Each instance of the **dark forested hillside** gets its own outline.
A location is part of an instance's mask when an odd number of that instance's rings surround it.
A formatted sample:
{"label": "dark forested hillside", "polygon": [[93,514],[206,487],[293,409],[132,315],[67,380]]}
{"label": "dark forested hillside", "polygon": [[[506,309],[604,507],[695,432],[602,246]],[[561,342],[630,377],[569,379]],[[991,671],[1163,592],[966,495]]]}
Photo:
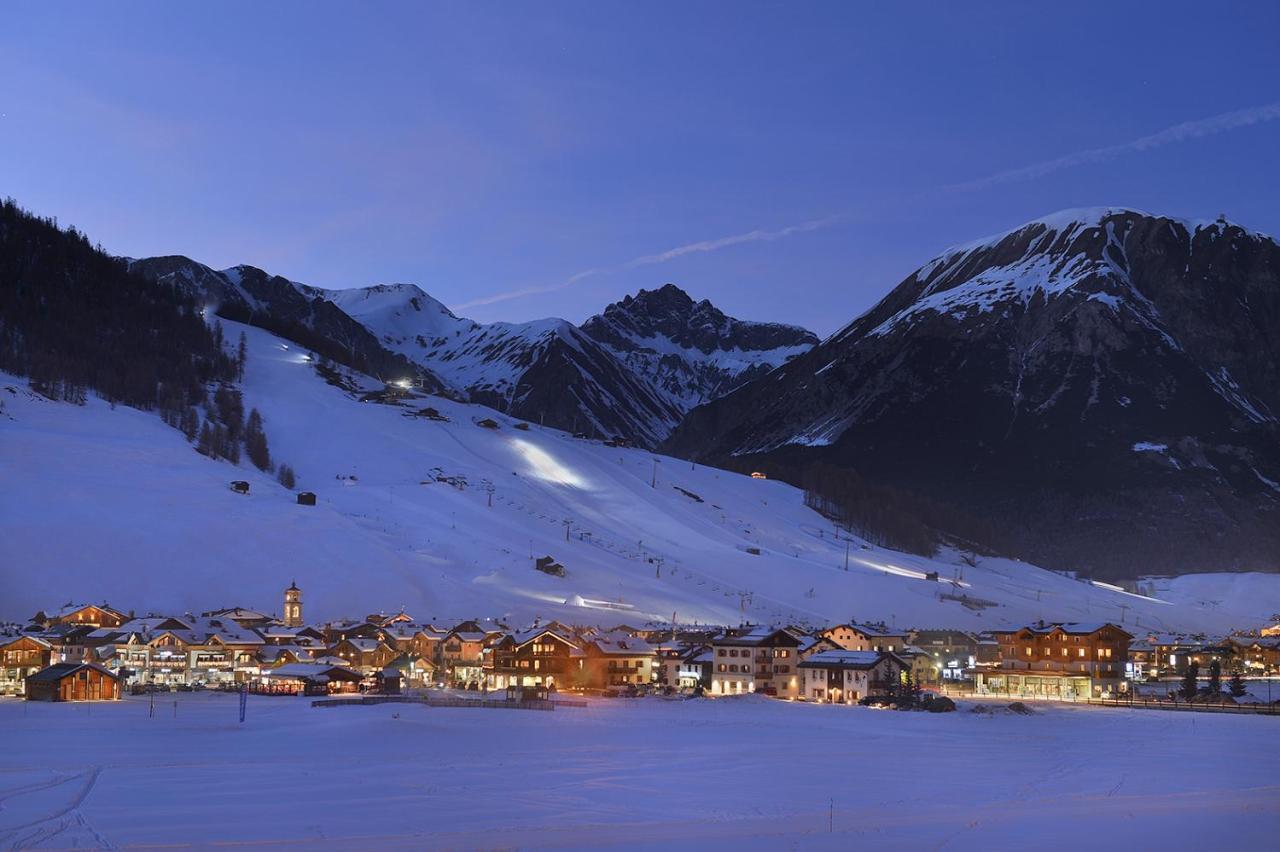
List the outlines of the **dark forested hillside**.
{"label": "dark forested hillside", "polygon": [[0,370],[27,376],[33,389],[53,398],[80,402],[90,389],[109,401],[178,414],[204,401],[208,382],[235,380],[237,372],[235,359],[223,351],[190,297],[175,287],[150,282],[91,244],[85,236],[72,228],[61,230],[53,220],[36,217],[8,199],[0,206]]}

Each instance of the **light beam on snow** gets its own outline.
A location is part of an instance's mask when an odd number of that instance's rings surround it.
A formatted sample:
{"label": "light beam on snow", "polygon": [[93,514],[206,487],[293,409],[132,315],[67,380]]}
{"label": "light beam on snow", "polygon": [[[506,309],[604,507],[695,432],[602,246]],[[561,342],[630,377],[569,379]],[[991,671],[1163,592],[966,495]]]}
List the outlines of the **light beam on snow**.
{"label": "light beam on snow", "polygon": [[587,488],[587,482],[572,470],[561,463],[540,447],[523,439],[515,438],[510,441],[527,463],[529,473],[536,478],[557,484],[580,488]]}
{"label": "light beam on snow", "polygon": [[1128,591],[1117,585],[1095,580],[1090,580],[1091,585],[1101,589],[1114,592],[1147,601],[1155,602],[1167,605],[1171,605],[1171,603],[1160,599]]}
{"label": "light beam on snow", "polygon": [[[865,559],[855,557],[852,561],[867,567],[893,575],[922,580],[928,579],[928,574],[919,570],[904,568],[889,564],[873,562]],[[966,588],[971,586],[969,582],[948,578],[940,578],[940,582]]]}

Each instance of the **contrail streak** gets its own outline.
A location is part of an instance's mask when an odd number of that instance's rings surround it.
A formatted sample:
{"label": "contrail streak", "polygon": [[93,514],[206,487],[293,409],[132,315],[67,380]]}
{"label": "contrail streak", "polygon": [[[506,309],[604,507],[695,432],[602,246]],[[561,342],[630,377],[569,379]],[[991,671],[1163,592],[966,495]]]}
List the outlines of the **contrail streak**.
{"label": "contrail streak", "polygon": [[1037,178],[1057,171],[1085,164],[1109,160],[1126,154],[1141,152],[1185,141],[1209,136],[1252,125],[1280,119],[1280,101],[1270,104],[1221,114],[1203,119],[1184,122],[1124,143],[1080,151],[1042,162],[947,186],[950,191],[970,191],[1001,183]]}
{"label": "contrail streak", "polygon": [[825,218],[801,223],[774,230],[758,229],[743,233],[715,239],[685,244],[659,253],[637,257],[616,266],[591,268],[579,272],[557,283],[523,288],[483,297],[455,306],[455,310],[463,310],[471,307],[489,305],[525,296],[553,292],[565,289],[586,278],[667,262],[691,254],[713,252],[724,248],[747,243],[776,241],[796,234],[814,231],[839,221],[840,215]]}

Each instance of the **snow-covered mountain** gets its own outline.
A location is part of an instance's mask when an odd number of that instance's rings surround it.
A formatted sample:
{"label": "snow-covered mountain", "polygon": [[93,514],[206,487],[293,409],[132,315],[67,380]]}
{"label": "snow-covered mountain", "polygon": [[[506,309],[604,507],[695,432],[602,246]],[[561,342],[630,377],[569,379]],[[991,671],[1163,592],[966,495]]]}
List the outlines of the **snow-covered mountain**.
{"label": "snow-covered mountain", "polygon": [[370,331],[311,288],[251,266],[242,265],[223,270],[215,270],[183,256],[161,256],[126,262],[130,269],[153,281],[180,288],[204,302],[207,312],[266,328],[323,355],[388,381],[413,377],[423,386],[438,392],[445,386],[420,366],[384,348]]}
{"label": "snow-covered mountain", "polygon": [[819,460],[857,470],[862,476],[984,515],[1000,528],[1000,546],[1043,564],[1116,573],[1280,567],[1280,246],[1272,239],[1227,222],[1190,222],[1117,208],[1066,211],[945,252],[912,274],[871,310],[806,354],[737,392],[693,411],[666,445],[679,454],[710,460],[767,458],[792,469]]}
{"label": "snow-covered mountain", "polygon": [[182,256],[129,260],[130,267],[153,280],[178,286],[203,298],[219,316],[267,328],[317,352],[388,381],[415,376],[419,385],[535,422],[596,436],[619,438],[650,448],[666,438],[691,407],[716,397],[766,372],[817,343],[813,333],[787,325],[743,322],[726,316],[706,301],[696,303],[672,284],[614,304],[580,328],[562,319],[482,324],[456,315],[414,284],[390,284],[339,290],[317,289],[246,265],[217,271]]}
{"label": "snow-covered mountain", "polygon": [[[1074,620],[1114,619],[1155,629],[1224,630],[1255,625],[1280,607],[1280,578],[1255,575],[1224,578],[1187,596],[1175,580],[1144,597],[1094,585],[1011,560],[981,557],[969,565],[952,551],[930,560],[835,537],[830,524],[804,505],[802,492],[779,481],[763,481],[638,450],[612,447],[445,398],[424,395],[400,405],[362,402],[360,391],[380,388],[377,380],[354,374],[355,392],[328,384],[296,346],[259,329],[225,321],[229,341],[245,332],[249,346],[243,389],[245,407],[261,411],[274,456],[296,468],[299,487],[317,493],[317,506],[303,506],[268,473],[199,455],[180,433],[152,414],[90,397],[84,405],[54,402],[30,392],[20,377],[0,376],[0,473],[0,620],[25,618],[72,596],[142,610],[204,611],[236,605],[278,611],[282,588],[297,579],[309,621],[405,606],[415,617],[441,621],[499,615],[524,624],[536,615],[586,624],[678,620],[724,623],[882,618],[897,624],[985,628],[1043,618]],[[546,555],[565,566],[566,577],[536,571],[533,558]],[[227,488],[232,479],[251,482],[247,497]]]}
{"label": "snow-covered mountain", "polygon": [[667,284],[653,291],[641,289],[635,297],[628,296],[586,321],[581,329],[604,345],[637,374],[646,377],[672,399],[684,411],[717,398],[783,364],[817,345],[818,337],[804,328],[776,323],[751,322],[728,317],[707,300],[696,302],[678,286]]}
{"label": "snow-covered mountain", "polygon": [[548,319],[519,323],[482,324],[456,316],[438,301],[410,283],[337,290],[307,288],[307,292],[331,302],[371,331],[385,347],[428,369],[462,397],[535,422],[603,437],[623,437],[647,447],[665,438],[684,413],[642,375],[634,374],[601,345],[566,320]]}

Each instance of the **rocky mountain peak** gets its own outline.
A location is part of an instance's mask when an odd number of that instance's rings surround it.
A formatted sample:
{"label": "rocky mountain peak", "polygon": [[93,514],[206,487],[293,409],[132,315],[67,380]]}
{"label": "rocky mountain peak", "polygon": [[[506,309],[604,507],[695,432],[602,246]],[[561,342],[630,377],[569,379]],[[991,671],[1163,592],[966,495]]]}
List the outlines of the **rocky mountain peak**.
{"label": "rocky mountain peak", "polygon": [[875,306],[817,347],[745,389],[692,411],[667,444],[674,451],[720,461],[758,456],[798,465],[812,460],[849,468],[863,476],[1001,521],[1004,544],[1043,564],[1121,574],[1139,566],[1154,571],[1207,565],[1272,567],[1280,534],[1263,532],[1280,507],[1280,243],[1228,221],[1190,221],[1115,207],[1065,211],[944,251],[906,278]]}

